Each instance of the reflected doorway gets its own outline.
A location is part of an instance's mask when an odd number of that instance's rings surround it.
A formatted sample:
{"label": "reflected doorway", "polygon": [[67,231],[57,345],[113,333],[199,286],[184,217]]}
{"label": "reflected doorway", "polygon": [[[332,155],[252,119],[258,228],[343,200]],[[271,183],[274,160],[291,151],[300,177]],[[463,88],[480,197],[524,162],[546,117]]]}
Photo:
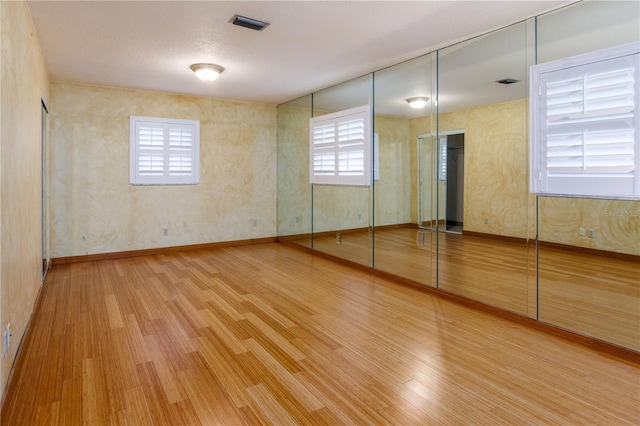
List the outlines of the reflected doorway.
{"label": "reflected doorway", "polygon": [[464,130],[459,130],[445,133],[419,135],[418,139],[419,179],[418,204],[418,226],[423,229],[462,233],[464,221],[463,214],[464,208]]}
{"label": "reflected doorway", "polygon": [[463,227],[464,181],[464,133],[447,135],[443,142],[446,148],[446,162],[444,178],[446,188],[445,195],[445,215],[444,220],[445,230],[451,232],[462,233]]}
{"label": "reflected doorway", "polygon": [[436,135],[432,134],[418,136],[418,163],[419,179],[418,202],[418,224],[419,228],[430,230],[436,230],[438,223],[437,205],[438,179],[438,166],[437,162],[438,154],[438,146]]}

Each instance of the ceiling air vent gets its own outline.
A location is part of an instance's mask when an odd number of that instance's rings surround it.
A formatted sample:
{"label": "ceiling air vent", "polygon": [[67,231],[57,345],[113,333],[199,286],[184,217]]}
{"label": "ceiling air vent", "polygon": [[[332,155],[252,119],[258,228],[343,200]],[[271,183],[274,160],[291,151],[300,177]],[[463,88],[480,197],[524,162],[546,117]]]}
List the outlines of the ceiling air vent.
{"label": "ceiling air vent", "polygon": [[235,25],[244,27],[258,31],[264,30],[269,24],[269,23],[235,14],[230,22]]}
{"label": "ceiling air vent", "polygon": [[515,79],[511,78],[506,78],[501,80],[495,81],[498,83],[507,85],[519,82],[520,80]]}

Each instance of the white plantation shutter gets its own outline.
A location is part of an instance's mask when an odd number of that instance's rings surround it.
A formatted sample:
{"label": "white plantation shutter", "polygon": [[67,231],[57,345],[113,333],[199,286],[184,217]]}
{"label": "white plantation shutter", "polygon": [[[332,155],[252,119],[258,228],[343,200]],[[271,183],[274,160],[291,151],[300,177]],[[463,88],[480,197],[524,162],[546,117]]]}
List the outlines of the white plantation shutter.
{"label": "white plantation shutter", "polygon": [[140,123],[137,128],[138,144],[138,149],[136,165],[139,174],[143,176],[162,176],[164,168],[164,129],[160,126],[154,125],[154,123]]}
{"label": "white plantation shutter", "polygon": [[532,67],[531,80],[531,130],[531,186],[532,192],[550,194],[619,197],[640,197],[640,144],[639,140],[640,72],[640,42]]}
{"label": "white plantation shutter", "polygon": [[338,174],[345,176],[359,176],[364,175],[364,150],[365,140],[364,117],[357,117],[352,119],[344,119],[338,122]]}
{"label": "white plantation shutter", "polygon": [[140,185],[195,184],[199,182],[199,121],[131,116],[130,184]]}
{"label": "white plantation shutter", "polygon": [[331,123],[320,125],[313,128],[312,145],[313,159],[313,174],[319,176],[334,176],[336,172],[335,143],[335,124]]}
{"label": "white plantation shutter", "polygon": [[447,139],[445,136],[444,138],[440,138],[439,143],[439,181],[447,181]]}
{"label": "white plantation shutter", "polygon": [[370,185],[371,175],[371,145],[370,118],[369,105],[312,118],[310,128],[310,182],[314,184],[365,186]]}
{"label": "white plantation shutter", "polygon": [[193,174],[194,160],[194,131],[193,126],[186,126],[168,125],[169,139],[169,157],[168,170],[169,176],[189,176]]}

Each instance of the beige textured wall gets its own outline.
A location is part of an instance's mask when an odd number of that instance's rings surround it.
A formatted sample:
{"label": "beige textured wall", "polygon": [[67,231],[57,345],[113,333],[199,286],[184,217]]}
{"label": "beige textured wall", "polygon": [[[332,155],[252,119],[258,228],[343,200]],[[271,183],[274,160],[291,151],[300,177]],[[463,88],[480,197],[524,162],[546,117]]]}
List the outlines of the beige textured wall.
{"label": "beige textured wall", "polygon": [[381,116],[377,115],[374,120],[375,130],[379,139],[379,154],[380,180],[374,183],[375,221],[375,226],[402,224],[411,222],[411,145],[416,144],[415,138],[411,138],[409,120],[400,118]]}
{"label": "beige textured wall", "polygon": [[[58,83],[52,83],[52,189],[52,257],[57,257],[269,237],[276,236],[276,106],[246,103],[144,91]],[[129,115],[201,120],[200,184],[185,186],[133,186],[129,184]],[[161,233],[166,226],[170,232],[166,238]],[[255,217],[258,226],[252,226]]]}
{"label": "beige textured wall", "polygon": [[[477,107],[439,115],[439,132],[464,129],[465,133],[464,226],[465,231],[469,231],[523,238],[527,236],[528,211],[528,148],[526,131],[527,109],[526,99]],[[412,132],[417,138],[418,134],[432,132],[429,118],[419,118],[412,123]]]}
{"label": "beige textured wall", "polygon": [[339,230],[354,229],[367,227],[371,224],[370,215],[370,188],[366,187],[355,187],[320,185],[314,185],[313,190],[313,232],[315,233]]}
{"label": "beige textured wall", "polygon": [[309,121],[311,117],[311,109],[307,108],[284,106],[278,106],[278,113],[278,236],[306,234],[311,231],[311,187],[309,183]]}
{"label": "beige textured wall", "polygon": [[0,220],[0,258],[1,332],[10,323],[13,332],[7,358],[0,359],[0,382],[4,393],[8,376],[19,344],[31,315],[40,286],[41,234],[41,96],[47,101],[49,96],[49,84],[41,50],[26,3],[1,1],[0,6],[0,29],[1,51],[0,78]]}
{"label": "beige textured wall", "polygon": [[[640,201],[632,201],[597,199],[587,199],[548,197],[539,197],[539,220],[538,231],[540,240],[550,242],[622,253],[640,255]],[[585,228],[585,236],[580,236],[580,228]],[[594,237],[589,237],[589,230],[594,230]]]}

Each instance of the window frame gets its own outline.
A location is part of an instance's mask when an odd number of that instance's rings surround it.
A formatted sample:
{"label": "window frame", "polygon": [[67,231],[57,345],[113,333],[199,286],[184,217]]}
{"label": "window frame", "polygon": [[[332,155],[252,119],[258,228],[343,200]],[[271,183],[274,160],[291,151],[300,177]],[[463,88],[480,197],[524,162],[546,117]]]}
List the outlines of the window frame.
{"label": "window frame", "polygon": [[[310,118],[309,154],[310,158],[309,169],[310,183],[316,185],[331,185],[367,187],[371,185],[372,167],[372,146],[371,111],[369,104],[358,107]],[[360,150],[348,150],[348,144],[341,146],[339,135],[340,124],[362,119],[362,153],[363,169],[361,173],[352,171],[340,171],[340,153],[356,153]],[[329,164],[332,156],[333,169],[322,172],[317,171],[315,165],[316,156],[320,153],[324,153]],[[314,135],[319,128],[327,138],[327,142],[316,144]],[[329,137],[330,133],[334,136]]]}
{"label": "window frame", "polygon": [[[640,42],[631,42],[623,45],[532,66],[530,76],[530,191],[537,194],[551,196],[589,197],[625,199],[640,199],[640,88]],[[564,136],[569,137],[569,133],[554,133],[548,130],[551,119],[547,119],[547,109],[549,105],[546,95],[547,85],[578,78],[566,76],[583,72],[585,81],[600,75],[594,69],[608,67],[614,61],[627,61],[632,69],[633,80],[632,87],[633,110],[626,113],[615,113],[589,114],[586,110],[586,104],[594,98],[587,98],[586,94],[589,89],[584,85],[575,92],[581,96],[576,102],[582,102],[584,110],[583,116],[574,118],[567,113],[561,124],[555,124],[556,128],[564,130],[574,126],[571,136],[582,135],[582,156],[570,155],[574,159],[579,158],[584,165],[582,170],[573,172],[568,170],[552,172],[548,166],[549,136],[560,138]],[[589,136],[605,133],[621,132],[627,129],[633,133],[632,166],[633,170],[627,173],[595,170],[589,172],[586,165],[589,156],[587,150]],[[613,126],[609,129],[600,131],[615,120],[625,123],[626,127]],[[608,72],[624,69],[619,67],[612,68]]]}
{"label": "window frame", "polygon": [[[200,159],[200,122],[196,120],[138,116],[130,116],[130,172],[129,181],[131,185],[194,185],[199,183]],[[162,148],[146,149],[140,146],[139,129],[141,125],[146,125],[156,129],[162,128]],[[140,171],[139,163],[140,154],[145,152],[159,156],[162,150],[162,175],[146,175]],[[191,156],[191,168],[189,174],[172,174],[169,166],[173,157],[178,152]],[[192,138],[192,146],[188,148],[172,148],[170,143],[171,131],[177,131],[190,130]]]}

